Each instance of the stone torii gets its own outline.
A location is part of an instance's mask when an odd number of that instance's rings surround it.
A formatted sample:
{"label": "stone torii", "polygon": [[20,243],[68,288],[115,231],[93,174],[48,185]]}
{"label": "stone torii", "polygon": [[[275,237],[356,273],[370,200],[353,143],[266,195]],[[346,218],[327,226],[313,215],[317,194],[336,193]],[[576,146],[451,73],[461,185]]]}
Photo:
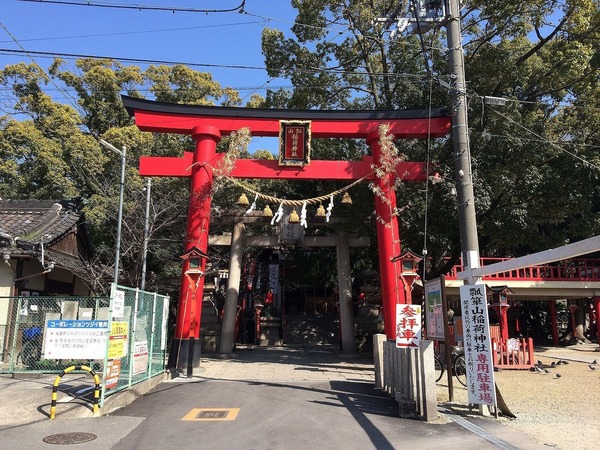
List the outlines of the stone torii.
{"label": "stone torii", "polygon": [[[382,155],[379,132],[380,125],[388,125],[390,134],[398,139],[443,137],[449,133],[451,118],[446,109],[382,111],[341,111],[261,109],[170,104],[122,96],[123,104],[130,114],[134,116],[137,127],[143,131],[184,134],[190,135],[195,141],[194,152],[186,152],[180,157],[141,157],[140,162],[140,176],[191,177],[190,198],[184,251],[196,247],[206,254],[208,245],[213,169],[224,155],[216,153],[216,146],[222,137],[245,127],[249,129],[252,136],[265,137],[280,136],[284,121],[309,123],[310,138],[333,138],[366,139],[372,153],[358,161],[305,161],[297,165],[282,165],[280,161],[238,159],[229,177],[238,178],[317,180],[321,179],[347,181],[357,180],[364,177],[375,184],[385,200],[378,195],[373,196],[378,219],[376,223],[384,321],[387,339],[395,339],[395,314],[395,305],[406,302],[403,285],[400,279],[402,271],[399,260],[392,260],[402,252],[397,219],[392,213],[396,206],[396,196],[391,187],[395,177],[405,181],[425,181],[427,172],[426,162],[403,162],[398,164],[394,174],[388,174],[383,178],[375,177],[372,166],[379,166]],[[201,306],[204,280],[201,276],[196,284],[187,283],[188,261],[184,261],[176,324],[175,336],[171,343],[169,367],[189,367],[187,356],[191,345],[194,356],[193,366],[198,367],[200,359],[199,342]],[[351,305],[351,298],[340,298],[340,314],[346,314]],[[202,260],[202,271],[207,262]],[[195,304],[188,304],[193,297]]]}

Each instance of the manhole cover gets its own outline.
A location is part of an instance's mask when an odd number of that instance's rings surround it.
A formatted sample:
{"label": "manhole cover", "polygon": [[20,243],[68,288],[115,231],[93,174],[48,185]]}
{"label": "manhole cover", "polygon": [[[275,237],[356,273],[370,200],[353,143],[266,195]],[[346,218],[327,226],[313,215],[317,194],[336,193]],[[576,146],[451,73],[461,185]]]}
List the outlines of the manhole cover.
{"label": "manhole cover", "polygon": [[51,435],[43,438],[43,442],[50,444],[54,444],[65,445],[82,443],[86,442],[91,441],[98,437],[94,434],[90,433],[76,432],[71,433],[63,433]]}
{"label": "manhole cover", "polygon": [[201,411],[197,414],[196,418],[199,419],[222,419],[227,417],[230,411],[226,410],[222,411],[218,411],[204,410],[206,411]]}

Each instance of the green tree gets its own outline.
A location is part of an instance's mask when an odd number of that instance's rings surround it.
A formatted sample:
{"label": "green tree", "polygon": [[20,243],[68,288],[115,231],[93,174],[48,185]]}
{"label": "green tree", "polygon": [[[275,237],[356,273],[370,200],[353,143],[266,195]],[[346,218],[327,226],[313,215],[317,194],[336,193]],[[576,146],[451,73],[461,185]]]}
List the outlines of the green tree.
{"label": "green tree", "polygon": [[[145,71],[110,60],[88,59],[78,59],[72,67],[57,58],[45,75],[37,65],[19,64],[5,67],[0,73],[0,84],[10,92],[3,106],[6,113],[0,120],[0,196],[4,198],[29,198],[52,199],[80,197],[84,202],[87,225],[96,254],[93,281],[98,291],[104,291],[112,280],[116,237],[121,161],[118,156],[103,148],[97,140],[102,138],[119,148],[124,146],[127,150],[126,173],[121,245],[120,283],[136,286],[140,283],[146,199],[145,184],[137,170],[139,159],[142,155],[165,155],[180,156],[184,150],[193,149],[193,143],[188,136],[160,135],[140,132],[121,103],[120,93],[138,97],[150,92],[160,101],[210,105],[219,103],[227,106],[240,105],[238,93],[230,88],[222,88],[209,74],[196,72],[184,66],[151,66]],[[189,179],[158,179],[153,182],[150,215],[147,288],[174,294],[179,288],[180,263],[189,197]],[[55,102],[45,91],[60,88],[66,99],[65,103]],[[262,100],[255,95],[250,101],[253,106],[261,105]]]}
{"label": "green tree", "polygon": [[[598,176],[597,151],[589,141],[597,111],[587,106],[597,97],[599,9],[597,0],[575,0],[562,2],[518,1],[466,1],[462,11],[466,74],[468,85],[472,159],[481,253],[487,256],[515,256],[552,247],[597,234]],[[270,76],[288,77],[295,88],[289,92],[281,90],[267,93],[267,104],[279,107],[304,108],[350,108],[399,109],[449,105],[447,69],[444,31],[438,28],[422,36],[415,35],[391,37],[388,30],[373,19],[388,16],[396,6],[395,2],[352,0],[342,1],[309,0],[292,2],[299,12],[292,30],[295,37],[287,38],[278,30],[266,29],[263,33],[263,51]],[[398,144],[410,160],[429,160],[446,178],[447,184],[428,187],[426,197],[421,186],[407,185],[397,190],[401,214],[401,234],[404,244],[420,251],[425,241],[432,261],[431,275],[443,274],[460,256],[456,201],[451,194],[453,172],[453,152],[449,141],[435,140],[430,142],[403,142]],[[483,96],[505,97],[508,101],[505,108],[484,105]],[[366,217],[373,206],[361,202],[362,215]]]}

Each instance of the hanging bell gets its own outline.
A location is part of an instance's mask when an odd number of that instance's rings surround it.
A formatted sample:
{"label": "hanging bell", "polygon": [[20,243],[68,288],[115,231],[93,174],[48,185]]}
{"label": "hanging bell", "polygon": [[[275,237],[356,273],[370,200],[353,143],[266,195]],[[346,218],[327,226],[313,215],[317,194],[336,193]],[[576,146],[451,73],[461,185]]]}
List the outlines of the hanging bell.
{"label": "hanging bell", "polygon": [[288,222],[292,224],[296,224],[300,222],[300,219],[298,213],[297,213],[295,208],[294,208],[289,216],[288,221]]}
{"label": "hanging bell", "polygon": [[249,205],[249,201],[245,193],[242,193],[239,198],[237,202],[237,205],[242,207],[247,206]]}
{"label": "hanging bell", "polygon": [[321,203],[317,209],[316,213],[316,217],[317,217],[321,218],[326,216],[325,208],[324,208],[322,204]]}
{"label": "hanging bell", "polygon": [[263,214],[262,212],[263,217],[273,217],[273,213],[269,205],[267,204],[263,210]]}
{"label": "hanging bell", "polygon": [[344,194],[342,198],[341,203],[346,205],[350,205],[353,203],[351,198],[348,192],[344,192]]}

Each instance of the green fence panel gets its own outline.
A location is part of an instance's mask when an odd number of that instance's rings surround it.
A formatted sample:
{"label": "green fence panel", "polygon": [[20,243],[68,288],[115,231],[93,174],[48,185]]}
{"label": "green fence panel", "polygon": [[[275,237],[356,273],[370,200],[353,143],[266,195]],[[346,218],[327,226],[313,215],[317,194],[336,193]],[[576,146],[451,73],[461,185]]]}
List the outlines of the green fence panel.
{"label": "green fence panel", "polygon": [[108,341],[105,362],[106,370],[102,388],[101,401],[102,406],[105,397],[155,376],[164,373],[166,359],[167,323],[169,304],[169,297],[124,286],[112,285],[111,292],[110,325],[111,335]]}
{"label": "green fence panel", "polygon": [[[30,372],[61,373],[64,369],[73,365],[87,365],[102,375],[101,406],[107,396],[155,376],[164,373],[167,353],[167,325],[170,297],[129,287],[112,285],[110,297],[0,297],[0,342],[1,348],[0,373]],[[45,359],[46,342],[49,338],[48,323],[95,320],[106,321],[109,332],[103,359]],[[102,327],[103,339],[107,329]],[[53,346],[57,345],[56,341],[52,341]]]}
{"label": "green fence panel", "polygon": [[110,297],[77,297],[55,296],[50,297],[34,296],[27,297],[0,297],[0,315],[3,319],[1,325],[4,334],[0,334],[0,344],[2,348],[2,356],[0,364],[0,373],[33,372],[59,373],[69,366],[83,364],[88,365],[96,370],[101,369],[102,359],[93,360],[44,358],[47,335],[47,324],[49,320],[108,320]]}

